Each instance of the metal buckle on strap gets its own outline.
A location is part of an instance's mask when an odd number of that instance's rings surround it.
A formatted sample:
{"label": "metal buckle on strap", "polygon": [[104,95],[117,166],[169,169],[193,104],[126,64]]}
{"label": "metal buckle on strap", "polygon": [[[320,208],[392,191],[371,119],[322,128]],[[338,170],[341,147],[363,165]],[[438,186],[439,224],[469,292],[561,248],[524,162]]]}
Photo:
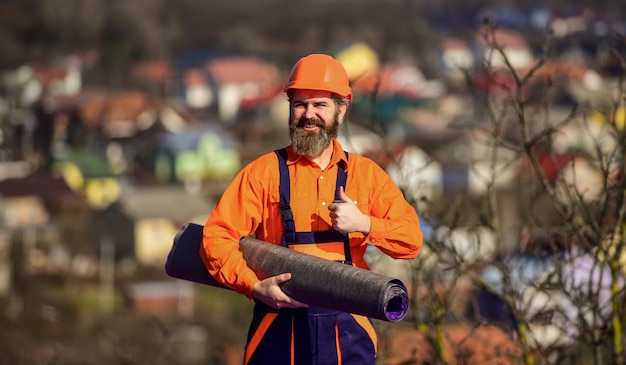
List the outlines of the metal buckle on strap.
{"label": "metal buckle on strap", "polygon": [[280,207],[281,211],[281,214],[283,221],[293,221],[293,213],[289,205],[285,205],[287,206],[282,206]]}

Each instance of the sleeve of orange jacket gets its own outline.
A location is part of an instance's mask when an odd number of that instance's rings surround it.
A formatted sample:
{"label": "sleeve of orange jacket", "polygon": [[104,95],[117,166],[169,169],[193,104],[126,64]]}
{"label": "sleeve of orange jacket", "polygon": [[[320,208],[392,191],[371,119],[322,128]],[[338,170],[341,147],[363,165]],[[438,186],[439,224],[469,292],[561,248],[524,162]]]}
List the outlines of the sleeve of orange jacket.
{"label": "sleeve of orange jacket", "polygon": [[[369,234],[365,238],[365,243],[376,246],[384,253],[396,259],[412,259],[418,255],[422,247],[423,235],[421,231],[418,217],[414,207],[407,202],[402,192],[388,174],[376,164],[359,156],[355,156],[353,160],[355,173],[353,179],[358,181],[357,185],[349,186],[348,195],[352,197],[350,189],[356,190],[356,198],[367,195],[371,225]],[[362,177],[369,176],[368,180]]]}
{"label": "sleeve of orange jacket", "polygon": [[249,169],[244,168],[233,180],[223,194],[207,221],[204,228],[202,246],[200,252],[202,258],[209,272],[217,281],[238,292],[252,298],[252,288],[259,280],[255,273],[248,267],[239,249],[239,242],[242,237],[250,236],[256,229],[262,216],[262,200],[263,189],[251,176]]}
{"label": "sleeve of orange jacket", "polygon": [[389,180],[387,184],[382,185],[381,193],[377,198],[373,200],[370,217],[371,223],[370,233],[366,238],[367,242],[377,247],[386,254],[396,259],[411,259],[416,257],[421,250],[423,238],[418,218],[414,208],[407,202],[399,189]]}

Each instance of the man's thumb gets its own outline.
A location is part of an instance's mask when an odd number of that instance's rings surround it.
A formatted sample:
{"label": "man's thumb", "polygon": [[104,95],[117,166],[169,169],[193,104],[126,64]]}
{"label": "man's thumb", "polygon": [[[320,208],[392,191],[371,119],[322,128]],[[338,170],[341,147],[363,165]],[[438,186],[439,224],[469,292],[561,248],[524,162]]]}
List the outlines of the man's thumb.
{"label": "man's thumb", "polygon": [[343,203],[350,203],[354,202],[350,198],[345,192],[345,190],[343,186],[341,186],[339,192],[339,196]]}

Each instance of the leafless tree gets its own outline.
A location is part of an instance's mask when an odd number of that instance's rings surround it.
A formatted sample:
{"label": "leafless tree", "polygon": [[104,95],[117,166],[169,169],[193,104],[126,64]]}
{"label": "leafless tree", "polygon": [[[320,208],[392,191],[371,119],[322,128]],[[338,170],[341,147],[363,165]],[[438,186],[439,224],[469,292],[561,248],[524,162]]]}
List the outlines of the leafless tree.
{"label": "leafless tree", "polygon": [[[549,58],[550,32],[546,32],[543,52],[531,68],[524,69],[514,66],[506,49],[494,36],[498,27],[487,20],[483,38],[491,53],[477,70],[465,70],[468,82],[477,102],[477,121],[458,125],[480,149],[470,157],[469,167],[483,183],[481,192],[441,197],[419,213],[432,223],[434,234],[427,240],[420,256],[412,263],[414,300],[413,325],[431,346],[430,352],[413,353],[411,363],[423,363],[426,353],[431,363],[476,363],[477,354],[501,363],[548,364],[624,364],[624,345],[624,219],[625,206],[624,149],[624,83],[621,75],[588,94],[600,93],[601,97],[589,97],[565,111],[558,108],[554,98],[559,88],[571,88],[567,66]],[[485,326],[496,326],[511,340],[509,348],[495,343],[496,337],[481,337]],[[473,300],[458,307],[458,297],[469,285]],[[477,74],[483,76],[492,88],[479,90],[474,87]],[[500,180],[515,170],[515,177],[504,186]],[[461,337],[453,332],[459,323],[467,329]],[[611,55],[624,67],[624,58],[614,50]]]}

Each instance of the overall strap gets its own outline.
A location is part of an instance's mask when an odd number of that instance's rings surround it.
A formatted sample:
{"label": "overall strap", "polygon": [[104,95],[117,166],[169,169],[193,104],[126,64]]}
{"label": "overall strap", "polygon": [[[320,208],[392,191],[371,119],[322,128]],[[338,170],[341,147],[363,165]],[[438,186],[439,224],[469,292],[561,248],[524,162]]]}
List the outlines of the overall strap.
{"label": "overall strap", "polygon": [[[344,247],[345,263],[352,264],[349,239],[348,234],[344,234],[333,229],[316,232],[295,232],[295,226],[293,212],[290,206],[290,177],[287,162],[287,153],[285,148],[274,151],[278,157],[280,177],[279,196],[280,194],[280,208],[284,229],[281,245],[286,247],[297,242],[302,244],[311,243],[344,242]],[[339,186],[346,186],[347,180],[346,166],[342,160],[338,165],[338,169],[335,193],[335,200],[340,200],[339,193]],[[349,157],[348,152],[344,152],[347,160]]]}
{"label": "overall strap", "polygon": [[[347,166],[344,166],[345,162],[343,160],[339,162],[337,176],[335,192],[335,201],[342,201],[339,195],[340,187],[343,186],[345,190],[347,186]],[[350,245],[349,237],[348,234],[345,234],[332,229],[331,232],[335,232],[340,235],[341,235],[343,239],[338,239],[334,241],[344,241],[344,249],[345,263],[351,265],[352,263]],[[347,160],[349,159],[349,155],[347,151],[344,151]]]}
{"label": "overall strap", "polygon": [[278,157],[280,177],[279,193],[280,195],[280,209],[284,228],[284,232],[281,245],[287,247],[289,242],[290,243],[296,242],[295,235],[295,228],[293,212],[290,206],[290,176],[287,164],[287,153],[285,148],[275,151]]}

